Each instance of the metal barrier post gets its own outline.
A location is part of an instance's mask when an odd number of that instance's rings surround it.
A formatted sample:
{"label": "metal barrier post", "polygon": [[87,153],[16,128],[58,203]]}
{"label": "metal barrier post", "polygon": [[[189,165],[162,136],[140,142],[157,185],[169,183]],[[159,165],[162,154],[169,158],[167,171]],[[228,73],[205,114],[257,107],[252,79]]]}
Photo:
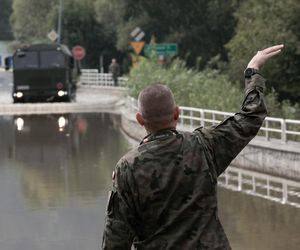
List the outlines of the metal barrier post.
{"label": "metal barrier post", "polygon": [[286,129],[286,123],[284,119],[282,119],[281,122],[281,127],[282,131],[281,136],[281,140],[286,143],[287,142]]}
{"label": "metal barrier post", "polygon": [[205,117],[205,115],[203,110],[201,108],[200,110],[201,118],[200,116],[201,120],[201,126],[205,127],[203,126],[205,126],[205,121],[204,123]]}
{"label": "metal barrier post", "polygon": [[267,183],[267,197],[270,197],[270,181],[268,177],[266,181]]}
{"label": "metal barrier post", "polygon": [[242,173],[240,172],[238,172],[238,191],[241,191],[242,189]]}
{"label": "metal barrier post", "polygon": [[269,140],[269,129],[268,131],[269,126],[269,122],[266,118],[265,123],[265,128],[266,126],[265,135],[266,140]]}
{"label": "metal barrier post", "polygon": [[215,113],[212,113],[212,121],[213,119],[212,125],[215,125],[215,119],[216,121],[215,117]]}
{"label": "metal barrier post", "polygon": [[282,199],[281,203],[284,204],[288,201],[288,198],[287,185],[286,183],[282,183],[282,190],[283,188],[282,193]]}
{"label": "metal barrier post", "polygon": [[256,177],[252,176],[252,190],[254,194],[256,191],[256,183],[255,178]]}
{"label": "metal barrier post", "polygon": [[228,171],[225,171],[225,185],[228,185],[229,179],[228,181],[229,178]]}

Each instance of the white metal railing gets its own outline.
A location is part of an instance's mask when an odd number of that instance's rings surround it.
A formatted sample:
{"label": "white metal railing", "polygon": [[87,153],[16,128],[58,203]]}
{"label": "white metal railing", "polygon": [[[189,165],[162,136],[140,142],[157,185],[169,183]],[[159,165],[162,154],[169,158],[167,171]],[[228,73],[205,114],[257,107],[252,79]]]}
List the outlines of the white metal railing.
{"label": "white metal railing", "polygon": [[[282,118],[266,117],[258,135],[263,137],[267,140],[274,139],[278,139],[285,143],[288,141],[300,141],[300,121],[298,120],[284,119]],[[180,117],[180,124],[184,126],[188,126],[192,128],[190,129],[200,126],[206,126],[215,125],[227,118],[235,113],[224,112],[213,110],[201,109],[186,107],[180,107],[181,112]]]}
{"label": "white metal railing", "polygon": [[300,183],[295,181],[290,180],[256,172],[242,169],[230,166],[218,179],[218,184],[221,186],[232,190],[239,191],[256,196],[282,203],[283,204],[288,204],[300,208]]}
{"label": "white metal railing", "polygon": [[[80,80],[82,84],[86,85],[90,85],[95,86],[93,85],[100,86],[114,86],[114,82],[111,73],[99,73],[97,69],[82,69],[81,72]],[[125,87],[127,84],[127,80],[129,80],[125,77],[118,77],[118,86]]]}
{"label": "white metal railing", "polygon": [[[267,140],[273,139],[277,139],[285,143],[289,141],[300,141],[300,121],[298,120],[285,119],[279,118],[267,117],[264,122],[262,126],[258,135],[265,138]],[[180,106],[180,120],[179,124],[186,129],[192,130],[200,126],[208,126],[215,125],[219,123],[230,116],[232,116],[234,113],[225,112],[213,110],[203,109],[188,107]],[[130,108],[132,112],[136,112],[138,110],[137,105],[137,101],[131,97],[127,97],[127,104],[128,108]]]}
{"label": "white metal railing", "polygon": [[[300,120],[295,120],[271,117],[267,117],[264,122],[262,126],[258,135],[259,136],[263,137],[267,140],[274,139],[278,139],[282,142],[286,143],[289,141],[300,141]],[[213,110],[203,109],[188,107],[180,106],[180,125],[192,130],[193,129],[200,126],[208,126],[215,125],[222,121],[228,117],[233,115],[233,113],[219,111]],[[82,83],[87,85],[110,86],[115,86],[112,78],[112,74],[108,73],[99,73],[97,69],[82,69],[81,80]],[[137,105],[135,100],[129,97],[127,100],[128,106],[132,109],[133,112],[137,111]],[[126,85],[128,79],[125,77],[118,77],[118,86],[122,87]]]}

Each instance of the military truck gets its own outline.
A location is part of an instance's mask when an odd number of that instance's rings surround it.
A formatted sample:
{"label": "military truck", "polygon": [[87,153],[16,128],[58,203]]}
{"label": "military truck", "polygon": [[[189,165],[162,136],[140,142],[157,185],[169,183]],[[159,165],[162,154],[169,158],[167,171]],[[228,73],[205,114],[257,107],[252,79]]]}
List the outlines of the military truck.
{"label": "military truck", "polygon": [[75,98],[76,92],[76,84],[80,71],[75,61],[71,52],[67,46],[59,44],[36,44],[17,49],[13,56],[13,87],[12,96],[14,103],[19,102],[36,101],[65,101],[69,102]]}

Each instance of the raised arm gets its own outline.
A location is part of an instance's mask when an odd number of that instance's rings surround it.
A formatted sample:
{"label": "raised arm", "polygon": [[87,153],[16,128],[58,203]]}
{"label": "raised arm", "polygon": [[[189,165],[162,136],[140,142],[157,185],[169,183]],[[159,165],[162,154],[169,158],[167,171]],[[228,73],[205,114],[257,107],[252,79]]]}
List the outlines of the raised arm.
{"label": "raised arm", "polygon": [[219,176],[228,166],[231,162],[246,145],[254,138],[262,124],[267,112],[264,100],[263,93],[265,86],[265,79],[257,73],[266,62],[267,60],[281,52],[283,45],[277,45],[258,52],[250,61],[247,67],[249,70],[247,78],[245,78],[245,97],[240,112],[222,122],[216,126],[209,129],[198,129],[202,136],[208,143],[208,149],[212,156],[214,162],[216,173]]}

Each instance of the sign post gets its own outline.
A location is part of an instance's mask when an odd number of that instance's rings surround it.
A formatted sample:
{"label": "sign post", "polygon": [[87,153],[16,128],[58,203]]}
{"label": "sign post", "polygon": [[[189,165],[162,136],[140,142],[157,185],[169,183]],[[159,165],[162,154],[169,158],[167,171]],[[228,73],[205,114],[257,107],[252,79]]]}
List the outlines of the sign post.
{"label": "sign post", "polygon": [[144,38],[145,34],[145,32],[139,27],[134,28],[130,34],[133,40],[130,44],[133,49],[135,53],[136,54],[132,56],[132,62],[134,68],[138,63],[139,61],[139,56],[142,51],[144,47],[145,42],[141,40]]}

